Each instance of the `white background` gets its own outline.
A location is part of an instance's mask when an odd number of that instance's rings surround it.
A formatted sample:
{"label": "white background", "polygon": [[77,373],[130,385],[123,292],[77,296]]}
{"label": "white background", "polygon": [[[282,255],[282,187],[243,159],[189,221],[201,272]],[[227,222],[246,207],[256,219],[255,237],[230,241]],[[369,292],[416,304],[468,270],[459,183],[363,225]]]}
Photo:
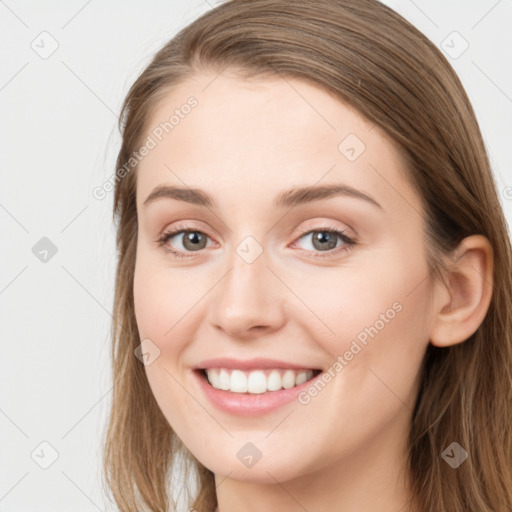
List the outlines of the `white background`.
{"label": "white background", "polygon": [[[1,151],[0,228],[3,249],[0,278],[0,322],[2,349],[0,364],[0,512],[112,510],[101,492],[101,439],[111,395],[109,339],[115,268],[114,232],[111,218],[112,192],[102,201],[93,198],[92,191],[112,174],[119,143],[116,122],[122,101],[129,87],[157,49],[184,26],[214,6],[214,2],[165,0],[39,2],[0,0],[0,129]],[[439,46],[455,30],[469,43],[469,47],[458,59],[449,58],[461,78],[476,111],[489,153],[509,224],[512,217],[511,195],[505,192],[512,184],[511,130],[512,110],[512,4],[511,0],[435,1],[390,0],[386,2],[409,20]],[[44,264],[32,253],[32,248],[42,237],[48,237],[59,251]],[[53,37],[59,47],[45,60],[32,49],[31,44],[51,49]],[[59,453],[55,463],[43,470],[35,461],[50,461],[51,451],[42,441],[49,443]],[[51,37],[39,35],[46,30]]]}

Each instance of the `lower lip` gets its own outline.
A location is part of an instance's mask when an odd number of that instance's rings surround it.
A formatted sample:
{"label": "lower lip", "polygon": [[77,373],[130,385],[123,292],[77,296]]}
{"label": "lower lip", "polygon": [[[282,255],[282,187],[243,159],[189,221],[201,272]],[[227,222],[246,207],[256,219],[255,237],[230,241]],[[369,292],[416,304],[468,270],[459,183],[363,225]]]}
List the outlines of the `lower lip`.
{"label": "lower lip", "polygon": [[210,401],[221,410],[233,414],[248,416],[259,415],[273,411],[297,399],[298,394],[310,386],[321,374],[299,385],[289,389],[284,389],[277,391],[269,391],[259,394],[252,394],[238,393],[217,389],[210,385],[205,376],[199,370],[194,370],[193,373],[203,392]]}

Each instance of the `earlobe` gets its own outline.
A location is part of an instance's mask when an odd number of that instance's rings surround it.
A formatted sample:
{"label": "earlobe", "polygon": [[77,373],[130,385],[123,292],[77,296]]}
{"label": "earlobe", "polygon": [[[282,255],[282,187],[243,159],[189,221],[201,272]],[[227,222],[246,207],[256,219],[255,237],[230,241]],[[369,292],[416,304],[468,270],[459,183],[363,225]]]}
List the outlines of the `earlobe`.
{"label": "earlobe", "polygon": [[445,347],[460,343],[466,340],[474,334],[485,318],[491,301],[493,285],[493,252],[492,247],[488,239],[481,235],[473,235],[464,239],[454,252],[444,283],[436,283],[436,298],[433,321],[430,337],[430,341],[434,346]]}

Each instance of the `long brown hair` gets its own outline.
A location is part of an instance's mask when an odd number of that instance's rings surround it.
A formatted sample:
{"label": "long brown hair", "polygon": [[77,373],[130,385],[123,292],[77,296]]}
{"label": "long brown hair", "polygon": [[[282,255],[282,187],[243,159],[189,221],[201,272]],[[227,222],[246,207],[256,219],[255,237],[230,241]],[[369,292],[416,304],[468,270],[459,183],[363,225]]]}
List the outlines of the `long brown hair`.
{"label": "long brown hair", "polygon": [[[442,257],[454,250],[464,237],[481,233],[491,242],[494,257],[492,298],[486,317],[475,333],[467,341],[443,349],[429,344],[422,364],[420,386],[412,417],[408,447],[408,465],[419,510],[426,512],[503,512],[512,510],[512,264],[510,239],[481,133],[472,107],[459,78],[441,52],[422,33],[394,11],[375,0],[231,0],[206,13],[178,33],[158,53],[130,89],[123,106],[120,127],[123,139],[117,162],[114,215],[117,225],[118,259],[112,332],[113,400],[104,446],[104,470],[107,486],[122,512],[172,510],[170,475],[185,468],[185,479],[195,475],[198,488],[189,505],[199,512],[212,512],[217,504],[213,473],[199,463],[174,434],[151,393],[143,365],[133,354],[140,341],[134,314],[133,284],[137,233],[136,170],[119,172],[145,138],[149,115],[159,99],[176,84],[206,69],[218,72],[228,67],[248,77],[278,75],[302,79],[320,87],[356,108],[359,113],[383,129],[399,145],[407,162],[407,177],[422,198],[427,224],[426,236],[429,265],[435,278],[442,279]],[[454,440],[469,452],[469,458],[455,471],[440,456]]]}

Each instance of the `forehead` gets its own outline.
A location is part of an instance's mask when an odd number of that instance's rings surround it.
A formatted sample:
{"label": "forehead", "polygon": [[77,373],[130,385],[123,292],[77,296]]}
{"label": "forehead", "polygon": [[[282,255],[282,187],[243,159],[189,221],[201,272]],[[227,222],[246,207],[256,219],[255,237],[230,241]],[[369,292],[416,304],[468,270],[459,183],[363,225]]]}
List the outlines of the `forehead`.
{"label": "forehead", "polygon": [[152,138],[154,146],[139,164],[137,180],[137,200],[140,205],[155,186],[166,184],[208,189],[213,196],[231,190],[233,194],[251,196],[257,191],[264,195],[297,186],[341,182],[368,192],[382,203],[390,205],[401,196],[406,202],[419,204],[419,200],[404,180],[404,163],[399,149],[385,133],[351,107],[321,88],[298,79],[281,77],[246,79],[231,75],[202,74],[194,76],[170,90],[150,115],[144,140]]}

